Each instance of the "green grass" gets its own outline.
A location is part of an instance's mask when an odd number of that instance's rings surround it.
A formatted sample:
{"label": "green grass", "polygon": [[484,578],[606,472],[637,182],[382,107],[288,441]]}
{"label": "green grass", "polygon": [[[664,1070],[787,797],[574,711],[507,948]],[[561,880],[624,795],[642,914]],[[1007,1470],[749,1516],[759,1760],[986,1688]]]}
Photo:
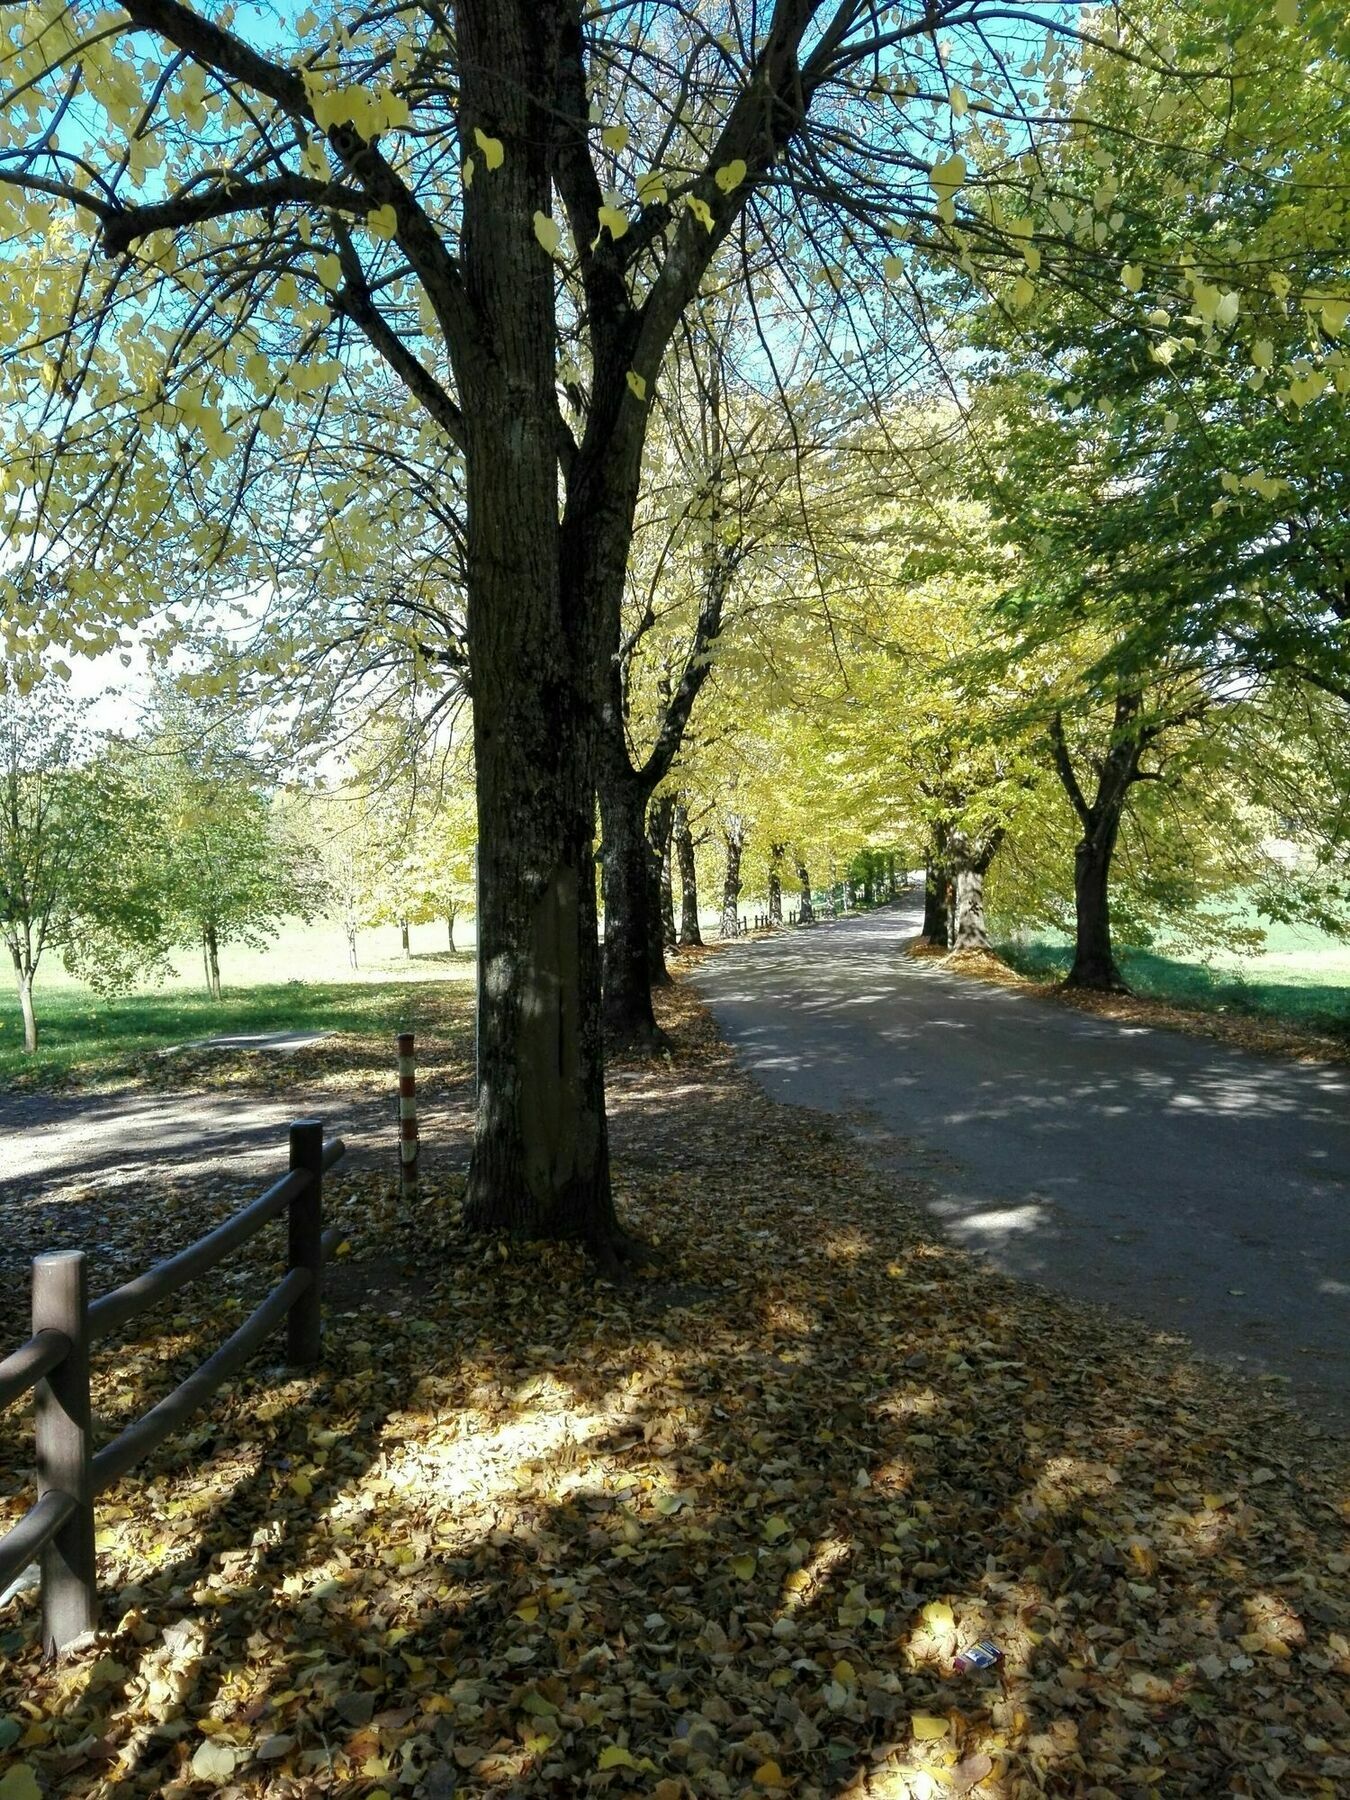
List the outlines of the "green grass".
{"label": "green grass", "polygon": [[0,1087],[58,1086],[113,1077],[132,1062],[156,1051],[219,1035],[292,1031],[332,1031],[382,1039],[440,1014],[439,999],[450,983],[467,999],[473,974],[472,952],[451,957],[443,929],[413,927],[411,959],[402,954],[397,930],[385,927],[362,935],[360,970],[349,970],[342,935],[328,927],[294,925],[264,952],[229,946],[222,952],[223,998],[212,1002],[190,957],[178,957],[175,976],[162,986],[108,999],[69,978],[57,959],[40,968],[35,992],[40,1046],[34,1058],[24,1054],[16,994],[0,990]]}
{"label": "green grass", "polygon": [[[1266,950],[1256,956],[1216,955],[1209,959],[1158,950],[1118,950],[1118,961],[1127,983],[1139,995],[1202,1011],[1222,1011],[1258,1019],[1265,1018],[1321,1034],[1350,1038],[1350,946],[1309,930],[1285,926],[1268,929]],[[1068,943],[1037,940],[1000,943],[997,950],[1019,972],[1044,981],[1065,975],[1073,956]]]}

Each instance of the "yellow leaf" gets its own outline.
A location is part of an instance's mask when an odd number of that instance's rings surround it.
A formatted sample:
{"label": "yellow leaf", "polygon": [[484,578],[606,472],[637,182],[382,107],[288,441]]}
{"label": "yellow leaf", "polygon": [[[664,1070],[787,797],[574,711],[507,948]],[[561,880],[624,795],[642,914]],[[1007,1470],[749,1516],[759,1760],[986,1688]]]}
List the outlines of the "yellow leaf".
{"label": "yellow leaf", "polygon": [[714,179],[717,186],[723,193],[731,193],[745,180],[747,173],[747,163],[742,159],[736,158],[720,168],[715,172]]}
{"label": "yellow leaf", "polygon": [[603,204],[598,210],[598,217],[601,229],[609,229],[612,238],[616,240],[622,238],[630,227],[627,215],[620,209]]}
{"label": "yellow leaf", "polygon": [[951,110],[954,116],[959,118],[964,116],[968,110],[968,101],[964,92],[958,87],[953,86],[949,93],[949,102]]}
{"label": "yellow leaf", "polygon": [[1293,29],[1297,27],[1299,20],[1298,0],[1275,0],[1274,13],[1276,18],[1279,23],[1289,29]]}
{"label": "yellow leaf", "polygon": [[1031,304],[1036,294],[1035,283],[1025,276],[1019,276],[1013,284],[1010,295],[1010,304],[1014,310],[1021,310]]}
{"label": "yellow leaf", "polygon": [[660,171],[650,171],[639,177],[636,186],[637,198],[642,205],[664,204],[668,198],[667,178]]}
{"label": "yellow leaf", "polygon": [[464,187],[468,189],[472,187],[475,169],[475,161],[471,155],[463,161],[461,175]]}
{"label": "yellow leaf", "polygon": [[1136,263],[1125,262],[1121,270],[1121,279],[1124,286],[1131,292],[1139,292],[1143,283],[1144,272],[1142,266]]}
{"label": "yellow leaf", "polygon": [[534,1622],[539,1617],[539,1606],[533,1602],[527,1602],[522,1604],[515,1609],[515,1615],[519,1618],[528,1623]]}
{"label": "yellow leaf", "polygon": [[903,275],[905,266],[902,258],[895,255],[888,255],[883,260],[883,272],[888,280],[898,279]]}
{"label": "yellow leaf", "polygon": [[743,1581],[751,1579],[755,1572],[757,1566],[755,1556],[748,1554],[744,1554],[733,1559],[731,1566],[736,1578]]}
{"label": "yellow leaf", "polygon": [[371,235],[386,241],[394,239],[398,223],[396,211],[392,205],[386,204],[372,210],[367,216],[366,225]]}
{"label": "yellow leaf", "polygon": [[550,256],[558,256],[561,244],[561,232],[557,222],[541,211],[535,211],[534,216],[534,229],[537,240]]}
{"label": "yellow leaf", "polygon": [[0,1800],[41,1800],[41,1792],[32,1766],[26,1763],[12,1767],[0,1781]]}
{"label": "yellow leaf", "polygon": [[931,1630],[938,1631],[948,1630],[954,1628],[954,1616],[951,1606],[947,1603],[939,1601],[929,1602],[923,1609],[922,1614],[923,1621]]}
{"label": "yellow leaf", "polygon": [[627,1748],[617,1745],[609,1745],[602,1750],[598,1759],[597,1768],[601,1771],[620,1767],[635,1769],[639,1766]]}
{"label": "yellow leaf", "polygon": [[756,1768],[753,1777],[754,1785],[771,1788],[784,1786],[784,1778],[780,1767],[775,1760],[767,1760]]}
{"label": "yellow leaf", "polygon": [[951,198],[966,180],[967,165],[961,152],[953,152],[950,156],[935,162],[930,171],[930,184],[940,200]]}
{"label": "yellow leaf", "polygon": [[289,1479],[288,1485],[299,1498],[308,1498],[312,1493],[312,1483],[309,1478],[302,1473],[298,1473]]}
{"label": "yellow leaf", "polygon": [[504,147],[501,140],[485,133],[481,128],[474,127],[474,139],[483,156],[487,170],[491,172],[501,167],[504,161]]}
{"label": "yellow leaf", "polygon": [[709,207],[702,199],[695,195],[690,194],[685,196],[685,203],[690,211],[704,226],[707,231],[711,232],[714,227],[713,216]]}
{"label": "yellow leaf", "polygon": [[627,146],[630,140],[630,133],[627,127],[621,123],[604,128],[601,134],[602,142],[610,151],[617,153],[622,152]]}
{"label": "yellow leaf", "polygon": [[1322,305],[1320,315],[1322,326],[1329,335],[1338,336],[1343,333],[1350,318],[1350,301],[1340,300],[1329,300]]}
{"label": "yellow leaf", "polygon": [[840,1659],[834,1666],[832,1673],[833,1680],[845,1687],[853,1686],[857,1680],[857,1674],[853,1665],[846,1660]]}
{"label": "yellow leaf", "polygon": [[[655,1500],[656,1510],[664,1516],[671,1516],[683,1506],[683,1497],[676,1493],[661,1493]],[[645,397],[646,385],[644,379],[631,370],[626,372],[626,380],[630,389],[639,400]]]}
{"label": "yellow leaf", "polygon": [[325,287],[335,291],[342,280],[340,258],[334,253],[324,253],[317,258],[315,265],[317,275]]}
{"label": "yellow leaf", "polygon": [[762,1529],[762,1534],[766,1541],[772,1543],[790,1534],[791,1527],[788,1521],[780,1515],[773,1515],[765,1524]]}
{"label": "yellow leaf", "polygon": [[933,1741],[943,1737],[949,1732],[949,1721],[931,1714],[915,1713],[911,1717],[911,1727],[914,1738],[920,1741]]}

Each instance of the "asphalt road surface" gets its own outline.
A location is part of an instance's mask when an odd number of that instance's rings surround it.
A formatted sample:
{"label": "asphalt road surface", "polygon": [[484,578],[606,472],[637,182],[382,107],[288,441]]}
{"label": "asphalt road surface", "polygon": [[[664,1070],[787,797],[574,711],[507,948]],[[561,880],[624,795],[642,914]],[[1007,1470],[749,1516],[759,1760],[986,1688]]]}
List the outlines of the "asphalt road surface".
{"label": "asphalt road surface", "polygon": [[921,929],[920,911],[903,906],[730,947],[702,964],[695,981],[742,1061],[773,1097],[844,1116],[874,1159],[923,1178],[931,1212],[954,1241],[985,1253],[1005,1272],[1186,1334],[1197,1348],[1241,1368],[1283,1375],[1308,1412],[1338,1433],[1350,1429],[1350,1070],[1271,1060],[1181,1034],[1101,1019],[901,956],[901,946]]}

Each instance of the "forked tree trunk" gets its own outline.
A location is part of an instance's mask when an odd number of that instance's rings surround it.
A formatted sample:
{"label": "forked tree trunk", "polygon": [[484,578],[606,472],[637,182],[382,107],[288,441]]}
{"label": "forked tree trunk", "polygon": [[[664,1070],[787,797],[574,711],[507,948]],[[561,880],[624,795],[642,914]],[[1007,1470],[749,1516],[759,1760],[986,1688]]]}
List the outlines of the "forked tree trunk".
{"label": "forked tree trunk", "polygon": [[[556,56],[543,15],[524,0],[461,0],[455,10],[461,73],[458,117],[467,142],[475,127],[506,141],[503,165],[466,188],[461,246],[463,289],[477,341],[457,358],[466,470],[467,618],[476,758],[479,873],[478,954],[479,1094],[463,1219],[470,1228],[538,1238],[578,1238],[607,1253],[620,1237],[611,1192],[605,1107],[594,869],[594,644],[587,635],[587,596],[564,588],[564,559],[558,507],[558,430],[553,262],[540,252],[533,216],[552,210],[549,156],[553,121],[541,102],[540,59]],[[570,561],[566,581],[582,580]]]}
{"label": "forked tree trunk", "polygon": [[1116,695],[1111,741],[1105,755],[1096,761],[1096,790],[1090,800],[1076,777],[1059,714],[1051,721],[1050,740],[1057,773],[1083,830],[1075,852],[1075,953],[1065,986],[1102,991],[1129,992],[1114,958],[1110,927],[1109,882],[1111,865],[1131,786],[1141,778],[1140,763],[1145,748],[1157,736],[1157,729],[1141,726],[1142,693],[1126,689]]}
{"label": "forked tree trunk", "polygon": [[744,822],[734,814],[724,825],[723,832],[725,859],[720,929],[720,936],[725,939],[735,939],[739,934],[738,900],[742,890],[741,867],[745,838]]}
{"label": "forked tree trunk", "polygon": [[701,947],[703,942],[699,922],[695,846],[684,802],[677,802],[673,827],[673,843],[680,876],[681,902],[678,941],[681,946]]}
{"label": "forked tree trunk", "polygon": [[984,839],[971,840],[964,832],[954,830],[949,841],[952,870],[953,927],[951,937],[951,948],[958,950],[988,950],[990,946],[984,908],[984,884],[988,871],[1005,835],[1001,827]]}
{"label": "forked tree trunk", "polygon": [[798,923],[803,924],[811,924],[815,922],[815,914],[812,901],[811,881],[808,867],[799,860],[794,866],[800,890]]}

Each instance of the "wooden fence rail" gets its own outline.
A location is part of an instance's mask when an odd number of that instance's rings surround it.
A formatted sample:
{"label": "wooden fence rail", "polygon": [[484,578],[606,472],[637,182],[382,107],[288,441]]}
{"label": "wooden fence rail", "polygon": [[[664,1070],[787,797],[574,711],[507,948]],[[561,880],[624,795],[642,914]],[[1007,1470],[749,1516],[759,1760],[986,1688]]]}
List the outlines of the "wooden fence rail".
{"label": "wooden fence rail", "polygon": [[[341,1233],[322,1225],[322,1177],[346,1152],[340,1138],[324,1143],[322,1122],[304,1119],[289,1128],[289,1172],[238,1213],[190,1246],[90,1303],[86,1254],[78,1249],[36,1256],[32,1273],[32,1337],[0,1362],[0,1409],[34,1391],[37,1502],[0,1541],[0,1590],[33,1562],[40,1562],[43,1645],[51,1655],[94,1626],[97,1611],[94,1500],[197,1412],[285,1320],[288,1362],[302,1367],[316,1362],[321,1350],[321,1269]],[[89,1368],[91,1347],[212,1268],[284,1211],[288,1222],[288,1272],[251,1315],[193,1374],[101,1450],[93,1452]]]}

